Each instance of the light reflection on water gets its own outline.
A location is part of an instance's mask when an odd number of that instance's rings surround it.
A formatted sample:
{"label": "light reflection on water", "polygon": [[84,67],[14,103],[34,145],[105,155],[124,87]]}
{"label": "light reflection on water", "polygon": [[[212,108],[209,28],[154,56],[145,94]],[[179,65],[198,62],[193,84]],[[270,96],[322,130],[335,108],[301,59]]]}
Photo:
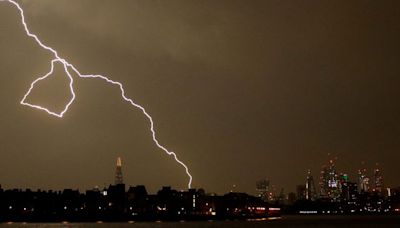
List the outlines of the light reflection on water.
{"label": "light reflection on water", "polygon": [[6,227],[15,228],[15,227],[38,228],[49,228],[53,227],[70,228],[104,228],[108,227],[115,228],[151,228],[149,227],[162,228],[187,227],[192,228],[217,228],[221,227],[238,228],[245,228],[250,227],[259,228],[263,227],[272,228],[292,228],[290,227],[296,228],[317,227],[324,228],[339,227],[344,228],[348,227],[355,228],[370,228],[381,227],[386,228],[393,227],[400,228],[400,216],[285,216],[282,218],[276,218],[262,219],[243,221],[206,221],[196,222],[190,221],[168,222],[156,221],[158,222],[136,222],[132,221],[121,223],[108,223],[99,221],[96,223],[70,223],[66,222],[60,223],[6,223],[0,224],[1,228]]}

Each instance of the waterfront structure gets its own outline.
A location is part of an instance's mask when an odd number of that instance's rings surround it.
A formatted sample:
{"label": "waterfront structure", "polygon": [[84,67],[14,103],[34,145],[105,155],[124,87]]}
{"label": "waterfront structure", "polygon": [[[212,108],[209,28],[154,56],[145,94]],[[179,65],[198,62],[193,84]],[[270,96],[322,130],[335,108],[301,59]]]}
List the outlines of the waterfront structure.
{"label": "waterfront structure", "polygon": [[108,221],[112,222],[121,221],[150,221],[171,220],[178,221],[182,220],[247,219],[264,218],[268,216],[279,216],[280,209],[277,205],[272,206],[258,197],[249,195],[245,193],[231,192],[224,195],[206,194],[203,189],[190,189],[186,191],[178,191],[168,187],[164,187],[154,195],[147,193],[145,186],[141,185],[134,187],[129,187],[126,193],[124,183],[110,186],[100,191],[99,189],[87,190],[86,193],[81,193],[77,190],[67,189],[60,191],[32,191],[28,189],[24,191],[19,189],[6,190],[0,189],[0,223],[9,221],[18,222],[59,222],[63,221],[78,222]]}

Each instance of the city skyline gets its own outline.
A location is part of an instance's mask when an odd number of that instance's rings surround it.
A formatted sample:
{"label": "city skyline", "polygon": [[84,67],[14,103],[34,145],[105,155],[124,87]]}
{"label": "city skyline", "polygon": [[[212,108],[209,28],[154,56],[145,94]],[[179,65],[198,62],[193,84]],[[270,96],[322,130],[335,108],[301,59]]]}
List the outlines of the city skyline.
{"label": "city skyline", "polygon": [[220,195],[209,192],[202,188],[197,189],[177,190],[166,185],[153,194],[148,192],[145,185],[126,185],[123,180],[122,165],[122,158],[117,156],[115,168],[115,183],[102,188],[96,187],[82,191],[75,189],[52,190],[12,189],[3,189],[0,185],[0,222],[13,223],[6,221],[21,222],[94,222],[98,221],[111,222],[160,221],[204,221],[229,220],[264,221],[290,215],[362,215],[366,216],[377,215],[400,215],[400,186],[395,188],[384,188],[382,175],[379,168],[374,169],[373,183],[369,186],[367,173],[365,169],[360,169],[358,183],[352,182],[347,175],[337,171],[334,160],[329,160],[327,164],[322,167],[320,181],[320,193],[317,192],[311,171],[307,171],[305,184],[296,186],[297,193],[290,192],[286,195],[282,190],[278,196],[274,194],[274,188],[266,178],[256,182],[257,196],[242,192],[232,191]]}
{"label": "city skyline", "polygon": [[[390,1],[370,2],[361,1],[305,2],[256,1],[250,4],[244,1],[197,2],[193,1],[146,2],[136,1],[115,3],[106,1],[99,3],[92,1],[79,2],[43,0],[39,2],[29,1],[18,1],[24,9],[30,29],[83,71],[109,75],[114,79],[124,83],[127,94],[138,100],[154,118],[159,140],[184,161],[193,175],[193,187],[204,187],[214,193],[228,192],[234,184],[238,191],[254,193],[256,180],[267,177],[271,183],[288,192],[296,190],[294,185],[303,183],[310,168],[317,186],[317,174],[329,153],[338,158],[337,170],[345,170],[351,180],[356,181],[362,161],[372,170],[375,163],[379,163],[387,185],[396,187],[398,183],[398,162],[400,158],[400,112],[398,83],[400,51],[397,44],[400,37],[398,3]],[[25,35],[15,8],[0,0],[0,75],[2,114],[0,118],[0,183],[5,188],[59,189],[68,188],[90,189],[94,186],[114,182],[115,158],[121,156],[124,161],[124,183],[145,184],[151,193],[162,186],[187,189],[187,177],[179,165],[155,146],[148,128],[148,123],[141,113],[122,102],[118,90],[99,81],[76,80],[77,101],[62,120],[18,105],[32,80],[48,71],[50,56]],[[69,96],[61,67],[56,65],[55,77],[38,85],[29,100],[61,111]]]}
{"label": "city skyline", "polygon": [[[318,173],[320,174],[317,182],[314,182],[313,172],[309,169],[307,171],[304,179],[297,182],[292,183],[292,188],[286,189],[270,181],[269,177],[265,177],[257,180],[254,184],[255,188],[251,191],[246,192],[237,187],[236,185],[230,186],[230,190],[220,193],[211,191],[210,194],[224,194],[230,192],[241,192],[259,197],[263,200],[272,202],[277,201],[280,196],[279,194],[283,194],[285,198],[296,191],[299,196],[299,187],[301,186],[304,196],[302,197],[306,200],[314,201],[319,198],[330,198],[334,199],[342,196],[340,195],[335,195],[331,192],[331,189],[341,191],[340,181],[344,180],[349,183],[354,183],[357,188],[358,193],[369,192],[375,192],[381,194],[388,194],[391,190],[400,188],[400,183],[392,185],[386,184],[381,170],[379,164],[375,164],[374,169],[369,169],[365,166],[365,162],[361,162],[361,166],[356,175],[342,170],[336,170],[336,162],[337,158],[335,158],[335,162],[332,158],[325,163],[321,165],[321,169]],[[125,183],[124,180],[122,158],[120,157],[116,157],[114,177],[114,180],[110,182],[104,182],[103,185],[95,185],[85,189],[77,187],[76,190],[89,190],[105,188],[110,185],[119,185],[123,184],[130,187],[137,186],[144,186],[143,183]],[[39,190],[54,190],[49,188],[38,187]],[[191,189],[203,189],[202,185]],[[169,184],[157,188],[171,187]],[[9,189],[25,189],[23,188],[9,187]],[[69,186],[63,189],[71,189]],[[29,187],[24,187],[27,189],[32,189]],[[179,189],[183,191],[188,189]],[[350,176],[354,176],[354,178],[350,178]],[[61,188],[55,190],[62,190]],[[1,182],[0,187],[2,187]]]}

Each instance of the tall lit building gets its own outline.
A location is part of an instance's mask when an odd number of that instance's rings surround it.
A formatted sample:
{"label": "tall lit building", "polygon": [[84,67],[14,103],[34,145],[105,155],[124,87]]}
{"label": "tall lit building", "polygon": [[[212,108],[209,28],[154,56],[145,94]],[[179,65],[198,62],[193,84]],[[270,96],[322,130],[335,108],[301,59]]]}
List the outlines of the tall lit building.
{"label": "tall lit building", "polygon": [[123,184],[122,166],[122,162],[120,157],[118,157],[117,160],[115,176],[115,182],[116,186],[118,184]]}
{"label": "tall lit building", "polygon": [[341,192],[341,186],[337,172],[333,160],[330,160],[328,166],[323,166],[321,172],[320,183],[320,196],[323,198],[329,198],[334,201],[338,200],[340,196]]}
{"label": "tall lit building", "polygon": [[[379,168],[380,167],[377,167],[374,170],[374,190],[375,192],[382,193],[383,189],[383,176]],[[377,166],[379,165],[377,163]]]}
{"label": "tall lit building", "polygon": [[306,182],[305,188],[306,186],[305,192],[305,196],[306,200],[310,200],[312,201],[316,200],[317,195],[314,180],[310,170],[308,170]]}
{"label": "tall lit building", "polygon": [[327,192],[329,191],[328,186],[328,174],[327,176],[328,170],[327,168],[324,164],[321,169],[320,176],[319,186],[320,188],[320,197],[322,198],[326,198],[328,194]]}
{"label": "tall lit building", "polygon": [[269,189],[269,180],[265,179],[260,180],[256,182],[256,189],[258,193],[258,196],[261,197],[262,200],[267,201],[268,201]]}
{"label": "tall lit building", "polygon": [[358,170],[358,191],[359,193],[368,192],[369,190],[369,178],[366,173],[367,173],[367,170],[365,168],[363,169]]}

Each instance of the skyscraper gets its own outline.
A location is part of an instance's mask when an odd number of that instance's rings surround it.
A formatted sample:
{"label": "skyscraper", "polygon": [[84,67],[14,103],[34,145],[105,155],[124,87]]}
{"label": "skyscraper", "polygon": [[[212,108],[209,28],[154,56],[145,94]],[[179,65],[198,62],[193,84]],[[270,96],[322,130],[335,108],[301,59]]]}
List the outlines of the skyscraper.
{"label": "skyscraper", "polygon": [[320,188],[320,196],[321,198],[325,198],[328,197],[328,189],[329,191],[328,182],[328,170],[326,166],[324,164],[321,169],[320,176],[319,186]]}
{"label": "skyscraper", "polygon": [[306,186],[305,193],[305,198],[312,201],[316,200],[317,195],[316,194],[316,190],[313,177],[310,170],[308,170],[306,182],[305,188]]}
{"label": "skyscraper", "polygon": [[[369,182],[370,180],[368,176],[367,175],[367,169],[363,167],[362,168],[358,170],[358,191],[359,193],[368,192],[369,190]],[[364,166],[364,162],[362,162],[362,166]]]}
{"label": "skyscraper", "polygon": [[[376,167],[374,170],[374,191],[380,193],[383,191],[383,177],[381,172],[379,168],[380,167]],[[377,164],[376,164],[377,166],[379,165]]]}
{"label": "skyscraper", "polygon": [[268,201],[269,187],[269,180],[265,179],[260,180],[256,182],[256,189],[258,193],[258,196],[261,197],[262,200],[267,201]]}
{"label": "skyscraper", "polygon": [[122,162],[120,157],[118,157],[117,160],[115,176],[115,183],[116,185],[121,184],[123,184],[122,166]]}
{"label": "skyscraper", "polygon": [[333,201],[337,201],[339,199],[341,192],[341,187],[338,174],[336,170],[335,165],[333,160],[330,160],[328,166],[323,166],[321,172],[320,183],[320,196],[323,198],[329,198]]}

